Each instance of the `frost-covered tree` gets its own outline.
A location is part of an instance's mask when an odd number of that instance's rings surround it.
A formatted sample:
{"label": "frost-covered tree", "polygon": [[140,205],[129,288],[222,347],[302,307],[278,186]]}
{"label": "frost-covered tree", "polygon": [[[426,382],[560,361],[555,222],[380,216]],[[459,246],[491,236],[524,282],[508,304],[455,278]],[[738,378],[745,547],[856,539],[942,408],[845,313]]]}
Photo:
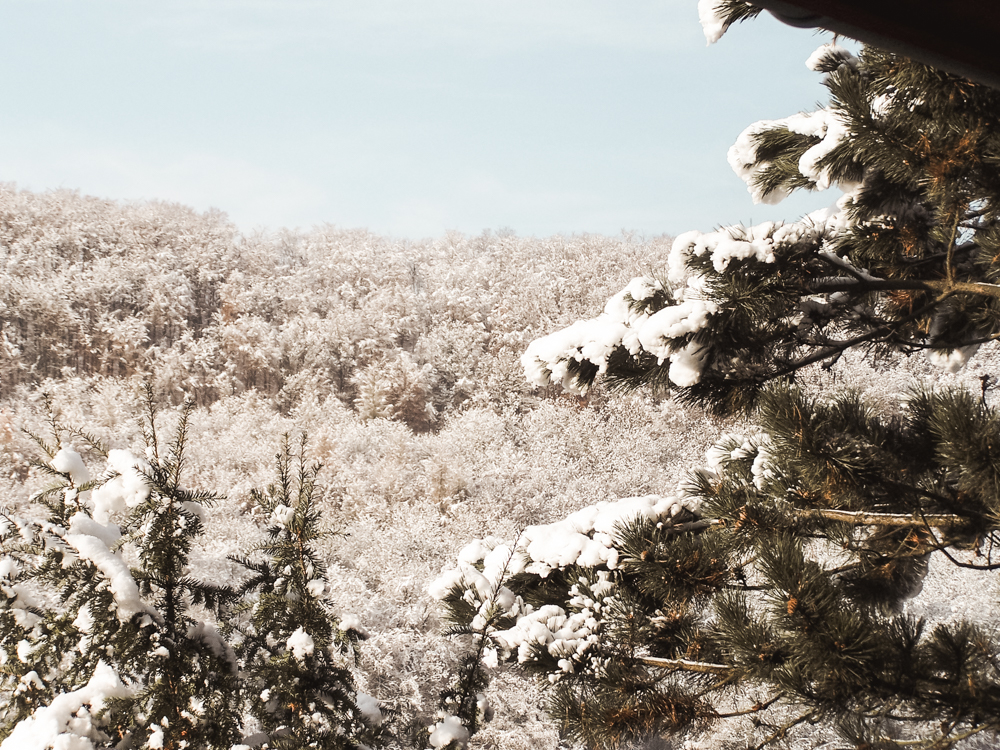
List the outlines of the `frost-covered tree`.
{"label": "frost-covered tree", "polygon": [[[584,393],[599,377],[618,387],[648,386],[752,421],[744,430],[723,437],[677,494],[599,503],[555,524],[527,528],[508,566],[512,546],[492,538],[471,544],[433,589],[459,624],[493,616],[485,658],[510,657],[551,684],[550,712],[568,734],[590,747],[614,747],[647,737],[675,735],[729,720],[757,747],[779,742],[801,727],[818,725],[857,748],[949,747],[969,738],[1000,734],[1000,647],[990,621],[921,619],[906,612],[931,563],[989,574],[1000,531],[1000,419],[984,388],[971,391],[918,386],[897,404],[877,406],[854,393],[808,393],[795,384],[799,374],[820,365],[831,367],[850,349],[886,357],[924,352],[938,365],[954,371],[1000,331],[1000,92],[869,47],[858,56],[827,43],[807,63],[824,77],[831,103],[816,111],[755,124],[741,134],[729,157],[756,201],[777,201],[794,190],[842,189],[837,205],[794,222],[685,233],[674,242],[665,278],[639,277],[609,301],[602,314],[532,342],[522,360],[530,381]],[[742,0],[701,3],[709,37],[760,10]],[[505,620],[493,611],[503,599]]]}

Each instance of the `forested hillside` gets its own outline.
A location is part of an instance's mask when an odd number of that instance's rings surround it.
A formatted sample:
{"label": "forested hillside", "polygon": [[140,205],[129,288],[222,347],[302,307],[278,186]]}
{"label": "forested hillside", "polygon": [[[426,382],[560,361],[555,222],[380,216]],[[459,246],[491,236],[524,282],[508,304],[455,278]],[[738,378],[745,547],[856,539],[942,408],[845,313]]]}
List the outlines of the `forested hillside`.
{"label": "forested hillside", "polygon": [[428,429],[459,404],[507,391],[511,404],[528,391],[515,361],[530,338],[581,316],[634,275],[661,266],[670,242],[622,237],[521,238],[509,233],[410,242],[328,227],[308,233],[242,237],[222,214],[199,214],[174,204],[121,205],[64,191],[36,195],[9,187],[0,189],[0,245],[3,249],[0,294],[2,396],[9,396],[17,386],[68,375],[122,377],[152,372],[159,390],[191,395],[202,406],[225,396],[252,390],[288,410],[305,391],[319,397],[334,395],[366,417],[393,416],[416,429]]}

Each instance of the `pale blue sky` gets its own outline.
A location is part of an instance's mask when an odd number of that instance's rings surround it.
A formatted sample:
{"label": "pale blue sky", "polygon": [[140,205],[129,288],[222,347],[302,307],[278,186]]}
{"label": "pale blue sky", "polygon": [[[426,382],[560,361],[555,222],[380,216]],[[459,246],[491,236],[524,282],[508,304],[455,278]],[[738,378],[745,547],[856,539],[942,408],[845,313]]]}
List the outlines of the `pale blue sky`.
{"label": "pale blue sky", "polygon": [[755,206],[725,160],[727,149],[747,124],[812,108],[826,93],[803,62],[826,37],[783,26],[769,17],[734,28],[718,44],[706,48],[694,0],[235,0],[5,0],[0,8],[0,180],[34,190],[65,187],[116,200],[161,199],[225,211],[243,229],[313,226],[324,222],[412,238],[507,227],[521,234],[636,231],[647,236],[797,215],[833,202],[833,194],[816,194],[775,206]]}

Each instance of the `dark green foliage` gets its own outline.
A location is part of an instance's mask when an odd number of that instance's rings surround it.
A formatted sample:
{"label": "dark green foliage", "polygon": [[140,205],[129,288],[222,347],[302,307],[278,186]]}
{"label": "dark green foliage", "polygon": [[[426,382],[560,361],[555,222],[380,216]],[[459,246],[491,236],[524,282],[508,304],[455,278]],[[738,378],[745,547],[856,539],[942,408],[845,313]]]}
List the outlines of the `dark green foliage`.
{"label": "dark green foliage", "polygon": [[294,454],[287,434],[277,460],[277,482],[263,490],[254,490],[250,498],[268,520],[267,537],[250,556],[233,558],[252,573],[239,590],[242,616],[232,626],[242,638],[237,650],[244,668],[250,711],[270,737],[269,746],[283,750],[306,748],[347,748],[376,744],[384,730],[359,710],[349,664],[356,657],[355,646],[365,634],[339,623],[323,596],[327,580],[326,568],[314,545],[327,533],[320,529],[321,517],[315,494],[319,466],[306,461],[304,436]]}
{"label": "dark green foliage", "polygon": [[[832,368],[842,353],[858,348],[878,358],[925,352],[953,371],[1000,329],[1000,92],[869,47],[856,57],[840,47],[827,47],[814,62],[830,93],[830,104],[817,112],[759,124],[745,131],[730,157],[759,200],[838,184],[846,191],[836,211],[785,225],[738,226],[684,235],[675,243],[670,264],[672,291],[649,277],[627,288],[657,290],[638,307],[628,294],[612,300],[603,317],[532,344],[523,360],[531,381],[587,388],[601,373],[613,386],[656,388],[751,422],[744,434],[724,436],[709,453],[710,465],[689,475],[684,511],[619,524],[613,542],[617,560],[589,569],[574,566],[513,577],[506,583],[527,609],[493,640],[518,643],[518,663],[551,684],[551,713],[569,736],[593,748],[615,747],[649,736],[679,735],[710,723],[745,717],[740,728],[757,747],[782,741],[808,724],[821,724],[857,748],[946,748],[970,738],[1000,737],[1000,649],[990,623],[930,622],[905,615],[907,600],[920,592],[930,565],[1000,571],[1000,418],[986,392],[918,387],[896,404],[877,406],[856,392],[810,394],[796,386],[797,374],[814,364]],[[728,25],[757,15],[759,9],[738,0],[721,0],[718,6]],[[511,632],[532,626],[533,640]],[[470,594],[459,589],[445,603]],[[600,579],[600,596],[587,594]]]}

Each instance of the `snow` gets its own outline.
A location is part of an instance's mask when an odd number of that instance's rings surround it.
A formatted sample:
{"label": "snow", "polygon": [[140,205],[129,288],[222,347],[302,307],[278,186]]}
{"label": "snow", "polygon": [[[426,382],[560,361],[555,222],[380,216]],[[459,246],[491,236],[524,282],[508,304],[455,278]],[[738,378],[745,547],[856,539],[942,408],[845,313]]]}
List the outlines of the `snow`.
{"label": "snow", "polygon": [[670,365],[668,371],[668,377],[672,382],[681,387],[691,387],[700,381],[704,365],[704,361],[708,350],[695,342],[691,342],[679,351],[674,353],[670,360]]}
{"label": "snow", "polygon": [[722,9],[719,4],[719,0],[699,0],[698,7],[699,17],[708,46],[714,43],[721,38],[729,26],[722,13]]}
{"label": "snow", "polygon": [[443,748],[453,742],[457,743],[460,748],[467,748],[470,736],[469,732],[458,717],[449,714],[431,727],[429,741],[433,748]]}
{"label": "snow", "polygon": [[89,634],[93,632],[93,627],[95,623],[92,613],[91,614],[89,605],[85,605],[79,609],[78,613],[72,624],[75,627],[82,633]]}
{"label": "snow", "polygon": [[90,473],[80,454],[71,447],[63,446],[52,459],[51,464],[56,471],[68,475],[73,485],[78,487],[90,481]]}
{"label": "snow", "polygon": [[121,538],[120,528],[114,524],[101,524],[83,512],[78,512],[70,518],[70,534],[83,534],[96,537],[109,547],[115,545]]}
{"label": "snow", "polygon": [[233,675],[237,673],[238,665],[236,656],[232,648],[213,624],[203,621],[199,621],[189,627],[186,634],[189,639],[200,641],[209,647],[214,656],[227,662]]}
{"label": "snow", "polygon": [[[9,556],[2,556],[0,560],[0,592],[6,599],[4,605],[11,613],[17,625],[25,630],[31,630],[40,620],[39,616],[30,611],[30,608],[38,607],[39,603],[21,585],[14,583],[20,571],[17,561]],[[0,665],[5,660],[0,657]]]}
{"label": "snow", "polygon": [[151,725],[152,731],[145,746],[151,750],[161,750],[164,746],[164,735],[162,727],[157,724]]}
{"label": "snow", "polygon": [[833,41],[820,46],[810,55],[805,64],[808,69],[817,72],[826,73],[833,72],[841,65],[846,64],[856,68],[859,59],[845,48]]}
{"label": "snow", "polygon": [[139,612],[156,612],[142,600],[136,583],[128,566],[119,554],[111,551],[106,541],[110,536],[109,527],[102,526],[82,513],[77,513],[71,520],[70,530],[64,537],[65,542],[76,551],[80,558],[91,562],[106,577],[116,605],[118,619],[124,622]]}
{"label": "snow", "polygon": [[945,371],[953,374],[958,372],[963,369],[979,348],[978,344],[954,349],[930,349],[926,350],[926,357],[929,362],[939,368]]}
{"label": "snow", "polygon": [[279,504],[273,509],[270,519],[270,523],[287,529],[293,521],[295,516],[295,510],[287,505]]}
{"label": "snow", "polygon": [[286,643],[287,647],[298,661],[303,661],[306,656],[310,656],[314,653],[315,645],[313,638],[300,626],[288,639]]}
{"label": "snow", "polygon": [[550,655],[559,659],[560,669],[568,673],[573,671],[572,657],[583,654],[598,639],[595,633],[597,622],[592,612],[587,610],[570,616],[558,605],[545,605],[518,619],[512,628],[494,633],[493,638],[507,651],[517,651],[519,664],[532,660],[532,648],[544,647]]}
{"label": "snow", "polygon": [[641,302],[651,298],[663,290],[662,284],[652,277],[644,276],[632,279],[626,287],[609,299],[604,308],[604,312],[608,319],[617,322],[631,326],[637,321],[645,318],[647,313],[634,309],[633,302]]}
{"label": "snow", "polygon": [[[521,359],[526,378],[535,385],[544,386],[556,381],[572,393],[582,393],[587,389],[570,370],[571,363],[587,361],[595,365],[599,374],[606,372],[610,355],[620,346],[634,356],[646,351],[656,356],[662,363],[671,357],[674,340],[705,328],[717,308],[699,292],[696,279],[689,279],[689,287],[681,292],[682,299],[651,314],[635,310],[628,301],[642,302],[663,290],[662,284],[651,277],[639,277],[634,279],[620,292],[610,299],[601,315],[592,320],[580,321],[531,342]],[[680,355],[684,361],[678,371],[686,383],[700,376],[700,369],[694,370],[701,360],[694,356],[696,349],[690,348]]]}
{"label": "snow", "polygon": [[142,472],[150,470],[149,464],[143,459],[135,457],[127,450],[113,449],[109,451],[105,476],[110,478],[92,492],[91,499],[94,511],[94,517],[98,522],[106,523],[112,514],[138,505],[146,501],[151,493],[148,483]]}
{"label": "snow", "polygon": [[599,374],[607,370],[607,359],[616,347],[620,345],[628,326],[601,315],[597,319],[578,321],[566,328],[532,342],[521,358],[526,378],[535,385],[544,386],[554,381],[570,392],[582,393],[587,389],[576,381],[569,368],[572,362],[588,361],[597,366]]}
{"label": "snow", "polygon": [[371,726],[378,726],[382,724],[384,718],[377,700],[371,696],[359,691],[355,697],[355,703],[365,720],[365,722]]}
{"label": "snow", "polygon": [[[69,750],[91,750],[95,746],[85,737],[96,729],[90,718],[91,714],[101,711],[108,699],[129,697],[130,692],[113,669],[101,660],[86,686],[78,690],[57,695],[48,706],[36,709],[33,714],[16,725],[11,733],[0,746],[0,750],[46,750],[54,747]],[[80,711],[85,706],[90,706],[90,711]]]}
{"label": "snow", "polygon": [[306,583],[306,590],[310,596],[317,598],[321,598],[324,594],[326,590],[326,582],[320,579],[312,579]]}
{"label": "snow", "polygon": [[676,305],[666,307],[652,315],[636,330],[637,343],[648,352],[658,357],[661,363],[671,357],[670,345],[674,340],[703,329],[708,325],[710,318],[718,309],[715,304],[707,300],[692,297]]}
{"label": "snow", "polygon": [[[572,565],[591,567],[605,566],[609,569],[616,568],[618,555],[612,536],[618,524],[640,517],[657,520],[674,516],[683,508],[695,509],[690,499],[671,496],[650,495],[602,502],[584,508],[557,522],[527,527],[520,536],[513,557],[509,546],[500,544],[495,538],[476,540],[463,548],[458,557],[458,568],[443,572],[428,588],[429,595],[442,600],[456,584],[467,584],[473,587],[483,599],[492,596],[505,570],[508,576],[525,571],[545,578],[552,570]],[[515,605],[515,598],[510,594],[506,608]],[[476,568],[478,562],[483,562],[483,571]],[[511,593],[501,587],[499,593]]]}
{"label": "snow", "polygon": [[799,113],[780,119],[759,121],[744,129],[728,152],[728,160],[733,170],[746,184],[754,203],[776,204],[789,195],[790,190],[782,188],[765,193],[757,181],[760,174],[770,166],[769,162],[759,160],[757,154],[757,137],[766,131],[783,129],[801,135],[819,140],[802,154],[798,166],[800,173],[814,183],[816,189],[821,190],[831,187],[832,179],[829,170],[820,167],[819,162],[850,135],[847,126],[840,114],[829,108],[822,108],[813,112]]}
{"label": "snow", "polygon": [[343,631],[353,630],[359,634],[362,638],[366,638],[369,634],[363,625],[359,616],[352,613],[345,613],[340,618],[339,629]]}

